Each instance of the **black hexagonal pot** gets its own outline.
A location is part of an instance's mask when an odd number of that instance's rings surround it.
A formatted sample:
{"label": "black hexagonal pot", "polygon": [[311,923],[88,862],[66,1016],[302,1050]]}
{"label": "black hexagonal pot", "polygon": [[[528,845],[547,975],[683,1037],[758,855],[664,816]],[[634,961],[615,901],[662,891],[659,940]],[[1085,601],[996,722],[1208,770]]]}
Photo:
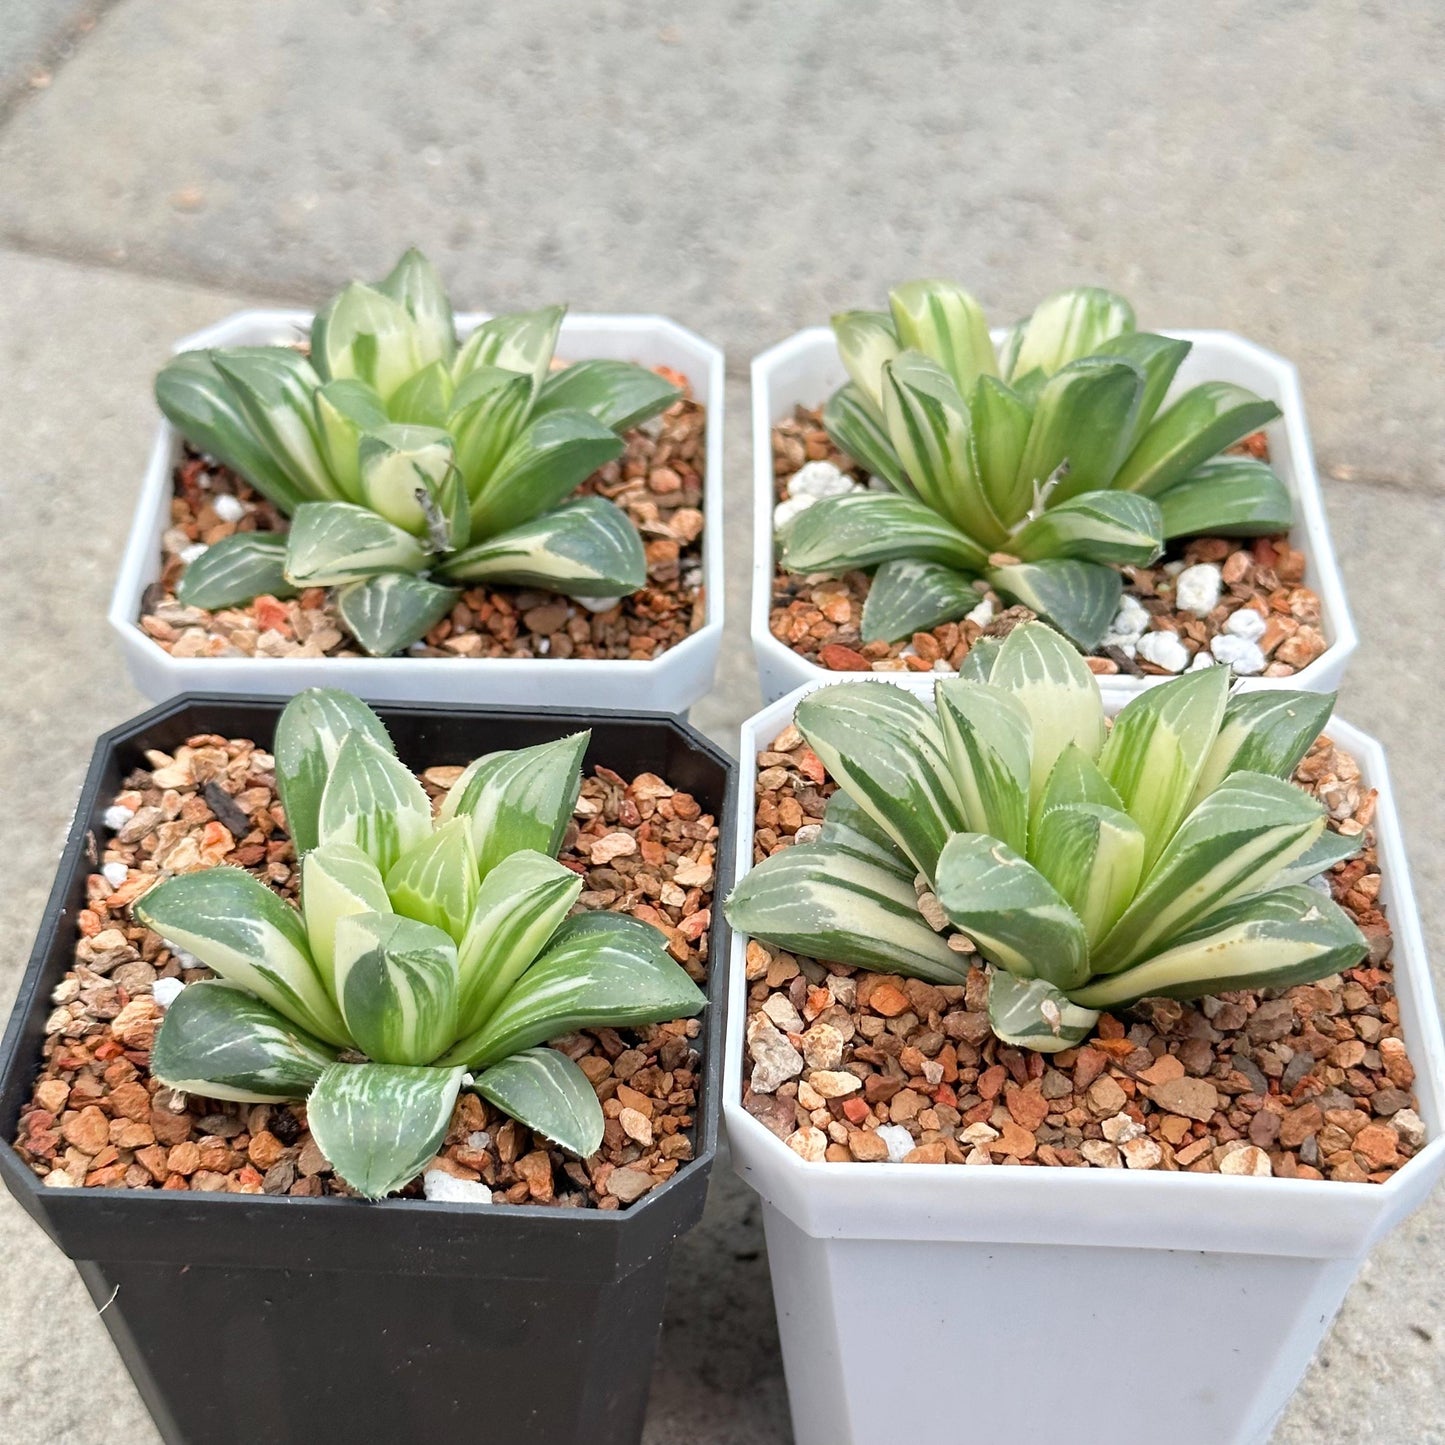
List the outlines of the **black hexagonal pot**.
{"label": "black hexagonal pot", "polygon": [[[270,745],[281,703],[188,693],[106,734],[99,740],[36,943],[0,1051],[0,1170],[9,1191],[74,1261],[164,1439],[197,1445],[337,1439],[390,1445],[413,1440],[601,1445],[638,1439],[644,1416],[672,1248],[700,1218],[719,1128],[727,938],[720,908],[713,917],[695,1157],[668,1182],[622,1211],[260,1196],[109,1189],[46,1189],[9,1146],[39,1067],[49,996],[73,961],[75,923],[104,809],[148,748],[171,751],[193,733],[214,732]],[[717,878],[731,876],[730,760],[686,723],[656,715],[384,704],[378,708],[404,760],[414,767],[461,764],[487,751],[539,743],[586,726],[593,730],[587,758],[623,773],[651,771],[693,794],[719,821]]]}

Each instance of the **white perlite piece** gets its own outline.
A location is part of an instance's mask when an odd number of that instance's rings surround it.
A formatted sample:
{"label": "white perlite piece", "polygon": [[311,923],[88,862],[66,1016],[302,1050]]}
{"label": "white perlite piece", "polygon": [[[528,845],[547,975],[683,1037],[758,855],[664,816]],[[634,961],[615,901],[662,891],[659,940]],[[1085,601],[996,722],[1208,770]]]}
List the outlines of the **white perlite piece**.
{"label": "white perlite piece", "polygon": [[129,870],[124,863],[116,861],[104,863],[101,872],[106,882],[113,888],[119,888],[126,880]]}
{"label": "white perlite piece", "polygon": [[1210,642],[1210,649],[1217,662],[1230,666],[1237,675],[1248,676],[1262,672],[1266,664],[1264,654],[1255,642],[1223,632]]}
{"label": "white perlite piece", "polygon": [[[609,611],[618,605],[619,599],[615,597],[597,597],[575,596],[570,599],[593,613],[599,613]],[[417,644],[421,647],[426,644]]]}
{"label": "white perlite piece", "polygon": [[1204,649],[1195,654],[1187,671],[1192,672],[1202,671],[1215,665],[1215,660],[1211,653]]}
{"label": "white perlite piece", "polygon": [[235,496],[227,493],[222,493],[214,497],[213,508],[219,520],[226,523],[239,522],[246,514],[246,509],[243,503]]}
{"label": "white perlite piece", "polygon": [[899,1163],[916,1147],[915,1141],[907,1128],[901,1125],[888,1124],[879,1126],[876,1131],[877,1136],[884,1142],[888,1149],[888,1162]]}
{"label": "white perlite piece", "polygon": [[208,544],[200,542],[194,542],[179,552],[180,560],[189,565],[209,550]]}
{"label": "white perlite piece", "polygon": [[119,804],[115,804],[107,808],[103,816],[103,823],[108,830],[117,832],[126,826],[134,816],[134,810]]}
{"label": "white perlite piece", "polygon": [[1224,632],[1251,642],[1257,642],[1266,629],[1265,619],[1251,607],[1242,607],[1231,614],[1224,624]]}
{"label": "white perlite piece", "polygon": [[449,1202],[492,1205],[492,1190],[484,1182],[460,1179],[438,1168],[423,1173],[423,1185],[425,1197],[430,1202]]}
{"label": "white perlite piece", "polygon": [[1180,673],[1190,664],[1191,656],[1175,633],[1168,631],[1156,631],[1146,633],[1138,639],[1136,650],[1139,657],[1171,673]]}
{"label": "white perlite piece", "polygon": [[774,513],[774,530],[780,532],[793,522],[801,513],[819,499],[809,494],[795,497],[790,497],[776,505]]}
{"label": "white perlite piece", "polygon": [[152,988],[152,996],[157,1006],[163,1009],[168,1008],[180,994],[186,985],[178,978],[163,977],[156,980]]}
{"label": "white perlite piece", "polygon": [[814,499],[847,494],[859,487],[833,463],[825,461],[813,461],[806,464],[795,473],[787,484],[787,494],[790,499],[809,497]]}
{"label": "white perlite piece", "polygon": [[1135,644],[1148,628],[1150,615],[1136,597],[1125,595],[1121,599],[1118,609],[1103,640],[1103,646],[1119,647],[1132,656]]}
{"label": "white perlite piece", "polygon": [[1205,617],[1218,604],[1222,589],[1222,570],[1217,564],[1201,563],[1189,567],[1182,571],[1177,578],[1175,596],[1176,606],[1181,610],[1190,612],[1199,617]]}
{"label": "white perlite piece", "polygon": [[965,615],[965,620],[973,623],[981,627],[986,627],[993,621],[995,613],[994,605],[991,599],[986,597]]}

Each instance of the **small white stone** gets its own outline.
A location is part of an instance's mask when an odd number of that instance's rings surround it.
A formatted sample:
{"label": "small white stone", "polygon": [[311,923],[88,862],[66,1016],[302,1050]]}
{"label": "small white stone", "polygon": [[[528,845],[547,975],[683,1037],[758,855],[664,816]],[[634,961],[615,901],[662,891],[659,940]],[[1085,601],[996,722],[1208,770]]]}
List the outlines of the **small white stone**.
{"label": "small white stone", "polygon": [[491,1135],[486,1131],[473,1131],[468,1135],[467,1142],[468,1147],[475,1151],[483,1151],[489,1149],[491,1145]]}
{"label": "small white stone", "polygon": [[762,1010],[777,1028],[786,1033],[802,1033],[805,1027],[804,1022],[797,1010],[785,994],[777,993],[770,996],[762,1005]]}
{"label": "small white stone", "polygon": [[833,463],[825,461],[815,461],[805,464],[787,483],[787,494],[790,499],[808,497],[815,499],[852,493],[856,484]]}
{"label": "small white stone", "polygon": [[195,561],[209,549],[207,544],[200,542],[195,542],[184,548],[179,554],[181,560],[188,565]]}
{"label": "small white stone", "polygon": [[1144,1126],[1127,1114],[1122,1112],[1102,1122],[1101,1128],[1105,1138],[1111,1143],[1120,1145],[1143,1136],[1146,1132]]}
{"label": "small white stone", "polygon": [[1185,569],[1186,564],[1181,560],[1173,560],[1164,564],[1163,569],[1165,575],[1171,578],[1177,578]]}
{"label": "small white stone", "polygon": [[157,979],[152,987],[152,996],[157,1006],[163,1009],[168,1008],[174,1000],[182,991],[186,985],[179,978],[163,977]]}
{"label": "small white stone", "polygon": [[570,599],[592,612],[597,613],[606,612],[617,606],[619,598],[613,597],[589,597],[588,596],[574,596]]}
{"label": "small white stone", "polygon": [[439,1169],[432,1169],[423,1174],[424,1197],[431,1202],[448,1202],[492,1205],[492,1191],[484,1182],[461,1179]]}
{"label": "small white stone", "polygon": [[111,831],[120,831],[134,816],[134,811],[124,805],[116,804],[107,808],[103,816],[104,826]]}
{"label": "small white stone", "polygon": [[1163,1155],[1160,1146],[1152,1139],[1145,1137],[1136,1137],[1123,1144],[1121,1148],[1127,1167],[1131,1169],[1153,1169],[1162,1162]]}
{"label": "small white stone", "polygon": [[246,515],[246,507],[236,496],[226,493],[216,495],[213,503],[213,507],[218,519],[224,522],[236,522]]}
{"label": "small white stone", "polygon": [[541,637],[537,644],[537,650],[540,655],[545,656],[550,653],[550,637]]}
{"label": "small white stone", "polygon": [[869,492],[894,493],[897,489],[884,478],[876,475],[870,475],[866,488]]}
{"label": "small white stone", "polygon": [[900,1163],[911,1150],[916,1147],[916,1142],[907,1128],[901,1125],[888,1124],[879,1126],[876,1132],[878,1137],[884,1141],[888,1149],[888,1162]]}
{"label": "small white stone", "polygon": [[985,1122],[976,1122],[961,1130],[958,1135],[959,1140],[975,1147],[981,1147],[999,1138],[999,1131]]}
{"label": "small white stone", "polygon": [[1222,572],[1220,566],[1210,563],[1201,563],[1187,568],[1179,574],[1176,582],[1175,601],[1178,608],[1200,617],[1206,616],[1218,604],[1222,587]]}
{"label": "small white stone", "polygon": [[1412,1148],[1421,1148],[1426,1140],[1426,1127],[1422,1119],[1415,1110],[1407,1108],[1399,1111],[1391,1117],[1389,1121],[1405,1144]]}
{"label": "small white stone", "polygon": [[774,530],[780,532],[792,523],[801,512],[819,499],[810,495],[801,495],[796,497],[791,497],[776,505],[774,513]]}
{"label": "small white stone", "polygon": [[1231,614],[1224,624],[1224,632],[1251,642],[1257,642],[1266,629],[1266,621],[1255,609],[1243,606]]}
{"label": "small white stone", "polygon": [[1266,664],[1264,655],[1257,643],[1223,632],[1210,642],[1210,649],[1218,662],[1230,666],[1236,674],[1243,676],[1255,675],[1263,671]]}
{"label": "small white stone", "polygon": [[1137,645],[1138,656],[1170,673],[1179,673],[1190,663],[1190,654],[1175,633],[1168,631],[1154,631],[1145,634],[1139,638]]}
{"label": "small white stone", "polygon": [[1204,649],[1195,654],[1187,671],[1192,672],[1197,672],[1205,670],[1215,665],[1215,660],[1211,653]]}
{"label": "small white stone", "polygon": [[113,888],[119,888],[126,880],[129,870],[124,863],[116,861],[104,863],[101,872],[106,882]]}
{"label": "small white stone", "polygon": [[1252,1144],[1231,1151],[1218,1160],[1219,1173],[1227,1175],[1253,1177],[1268,1177],[1272,1175],[1272,1165],[1268,1154],[1262,1149]]}
{"label": "small white stone", "polygon": [[981,627],[986,627],[992,622],[995,614],[994,604],[990,598],[985,597],[972,609],[965,616],[965,620],[976,624]]}
{"label": "small white stone", "polygon": [[1103,641],[1104,646],[1132,647],[1148,628],[1151,615],[1134,596],[1126,595],[1121,598],[1119,606]]}

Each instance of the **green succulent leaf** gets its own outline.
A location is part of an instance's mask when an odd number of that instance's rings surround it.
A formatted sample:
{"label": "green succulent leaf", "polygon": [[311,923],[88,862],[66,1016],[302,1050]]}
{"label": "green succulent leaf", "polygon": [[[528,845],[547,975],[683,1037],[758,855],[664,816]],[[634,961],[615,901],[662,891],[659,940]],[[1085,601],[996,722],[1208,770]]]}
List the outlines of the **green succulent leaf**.
{"label": "green succulent leaf", "polygon": [[[1054,507],[1072,497],[1109,488],[1125,457],[1144,391],[1144,375],[1129,361],[1091,356],[1070,363],[1052,376],[1039,394],[1019,468],[1018,487],[1039,490]],[[1049,492],[1041,490],[1062,466],[1067,468]]]}
{"label": "green succulent leaf", "polygon": [[495,367],[525,374],[531,378],[533,394],[539,389],[549,372],[560,327],[567,308],[561,305],[496,316],[478,326],[467,339],[456,359],[455,370],[459,385],[468,374],[482,366]]}
{"label": "green succulent leaf", "polygon": [[1106,565],[1072,558],[1051,558],[1039,561],[1014,563],[986,568],[984,575],[991,585],[1054,624],[1082,651],[1091,651],[1101,643],[1118,608],[1123,579],[1115,569]]}
{"label": "green succulent leaf", "polygon": [[1125,971],[1096,981],[1074,993],[1075,1002],[1101,1009],[1113,1008],[1150,995],[1186,999],[1242,988],[1282,989],[1357,966],[1369,951],[1365,940],[1347,914],[1313,888],[1298,884],[1229,904],[1200,921],[1196,927],[1174,939],[1167,949]]}
{"label": "green succulent leaf", "polygon": [[1247,537],[1276,535],[1288,532],[1293,522],[1293,505],[1287,487],[1266,462],[1247,457],[1222,456],[1206,462],[1156,497],[1162,514],[1164,535],[1169,538],[1202,534]]}
{"label": "green succulent leaf", "polygon": [[913,487],[906,479],[902,465],[882,422],[856,384],[850,382],[833,393],[824,408],[823,425],[835,444],[872,474],[883,478],[896,490],[906,495],[915,495]]}
{"label": "green succulent leaf", "polygon": [[963,617],[981,601],[969,575],[941,564],[909,559],[899,559],[883,563],[873,576],[863,610],[861,632],[864,642],[879,640],[891,642]]}
{"label": "green succulent leaf", "polygon": [[1130,448],[1157,414],[1179,367],[1192,349],[1192,342],[1151,333],[1129,331],[1107,339],[1096,348],[1095,354],[1124,360],[1133,364],[1144,376],[1144,389],[1129,444]]}
{"label": "green succulent leaf", "polygon": [[892,872],[911,886],[917,870],[889,834],[842,789],[837,789],[826,802],[819,843],[828,848],[836,848]]}
{"label": "green succulent leaf", "polygon": [[1057,292],[1041,302],[1020,329],[1005,379],[1023,376],[1036,370],[1050,377],[1074,360],[1095,354],[1108,339],[1135,328],[1134,311],[1123,297],[1097,287],[1076,287]]}
{"label": "green succulent leaf", "polygon": [[345,1026],[325,990],[310,957],[305,930],[299,913],[253,876],[238,868],[220,866],[177,875],[152,888],[133,905],[134,916],[173,946],[189,952],[223,978],[250,992],[320,1039],[342,1045],[350,1042]]}
{"label": "green succulent leaf", "polygon": [[951,835],[963,826],[961,802],[950,768],[943,736],[934,712],[913,694],[885,682],[865,682],[831,686],[806,695],[797,706],[795,722],[833,779],[897,842],[918,870],[931,877],[940,851]]}
{"label": "green succulent leaf", "polygon": [[453,818],[402,854],[386,876],[385,885],[391,908],[408,918],[440,928],[459,944],[468,927],[478,889],[478,871],[476,855],[468,820]]}
{"label": "green succulent leaf", "polygon": [[545,952],[521,977],[483,1027],[450,1050],[445,1059],[482,1067],[577,1028],[634,1026],[691,1016],[699,1011],[707,1000],[683,969],[666,954],[662,934],[650,925],[617,913],[593,912],[570,917],[557,931]]}
{"label": "green succulent leaf", "polygon": [[359,1047],[376,1062],[414,1065],[432,1062],[457,1037],[458,963],[456,944],[442,929],[389,911],[342,915],[335,929],[335,992],[349,1030]]}
{"label": "green succulent leaf", "polygon": [[937,361],[952,378],[960,394],[967,395],[981,376],[997,376],[997,363],[985,314],[975,298],[956,284],[941,280],[916,280],[895,288],[889,294],[890,308],[896,334],[903,347],[915,350]]}
{"label": "green succulent leaf", "polygon": [[394,571],[417,572],[427,564],[427,552],[420,541],[367,507],[345,502],[306,502],[296,509],[288,539],[286,573],[293,586],[302,587],[337,585]]}
{"label": "green succulent leaf", "polygon": [[992,668],[1002,644],[1001,638],[985,635],[976,639],[965,656],[958,670],[958,675],[965,680],[979,682],[988,682],[991,676]]}
{"label": "green succulent leaf", "polygon": [[469,503],[448,432],[434,427],[389,424],[361,437],[359,445],[360,486],[366,506],[393,524],[419,538],[428,552],[445,552],[466,544],[470,531]]}
{"label": "green succulent leaf", "polygon": [[797,516],[784,540],[780,560],[785,569],[801,573],[839,573],[901,559],[933,562],[975,574],[986,568],[988,553],[976,541],[960,532],[924,503],[901,495],[854,493],[820,499]]}
{"label": "green succulent leaf", "polygon": [[1016,696],[998,687],[956,679],[940,679],[935,685],[936,714],[961,799],[964,824],[971,832],[991,834],[1022,854],[1027,846],[1032,752],[1032,726],[1029,714]]}
{"label": "green succulent leaf", "polygon": [[438,358],[418,371],[393,393],[387,405],[387,417],[392,423],[437,428],[444,426],[452,408],[455,386],[449,364]]}
{"label": "green succulent leaf", "polygon": [[418,249],[410,248],[384,280],[378,283],[377,289],[402,305],[415,323],[419,351],[425,362],[440,361],[450,365],[456,351],[456,337],[453,311],[446,291],[434,267]]}
{"label": "green succulent leaf", "polygon": [[313,848],[302,858],[302,913],[311,957],[328,993],[335,997],[335,931],[341,918],[358,913],[385,913],[392,908],[381,873],[369,855],[354,845],[335,842]]}
{"label": "green succulent leaf", "polygon": [[1078,1006],[1067,996],[1042,978],[1019,979],[1001,970],[992,970],[989,978],[988,1005],[990,1028],[1002,1043],[1040,1053],[1055,1053],[1077,1046],[1091,1033],[1099,1017],[1098,1012]]}
{"label": "green succulent leaf", "polygon": [[647,583],[646,553],[635,526],[621,508],[599,497],[582,497],[452,555],[436,570],[451,580],[537,587],[574,597],[619,597],[633,594]]}
{"label": "green succulent leaf", "polygon": [[1113,480],[1113,486],[1150,495],[1161,495],[1225,449],[1281,415],[1278,406],[1231,382],[1212,381],[1193,387],[1150,425]]}
{"label": "green succulent leaf", "polygon": [[367,732],[352,732],[340,746],[323,789],[318,816],[318,838],[321,843],[347,842],[367,852],[385,876],[401,856],[430,836],[433,818],[427,796],[418,780],[390,750]]}
{"label": "green succulent leaf", "polygon": [[170,1088],[210,1098],[248,1102],[264,1102],[305,1098],[336,1052],[300,1028],[288,1018],[239,987],[218,979],[196,982],[185,987],[169,1005],[151,1052],[150,1075]]}
{"label": "green succulent leaf", "polygon": [[895,972],[944,984],[959,984],[967,976],[968,958],[949,948],[943,936],[931,929],[920,912],[910,864],[904,874],[892,866],[822,843],[794,845],[778,851],[751,869],[739,882],[724,906],[729,923],[737,930],[791,952],[881,972]]}
{"label": "green succulent leaf", "polygon": [[1190,805],[1197,804],[1232,772],[1247,770],[1288,780],[1327,724],[1337,696],[1333,693],[1321,694],[1289,690],[1240,693],[1227,701],[1218,731],[1201,770]]}
{"label": "green succulent leaf", "polygon": [[1023,477],[1021,466],[1033,419],[1032,407],[1017,393],[994,376],[981,376],[969,400],[976,470],[991,513],[1007,528],[1015,527],[1028,513],[1035,500],[1032,478]]}
{"label": "green succulent leaf", "polygon": [[1095,947],[1119,920],[1135,894],[1144,871],[1145,837],[1138,824],[1120,809],[1084,801],[1043,809],[1030,851],[1032,860],[1082,922],[1089,945]]}
{"label": "green succulent leaf", "polygon": [[623,432],[657,416],[683,397],[682,390],[653,370],[624,360],[590,359],[573,363],[550,374],[540,387],[532,413],[535,418],[560,410],[580,410],[614,432]]}
{"label": "green succulent leaf", "polygon": [[527,850],[555,857],[581,790],[581,766],[592,734],[587,730],[526,748],[493,753],[474,760],[459,777],[442,804],[441,819],[464,818],[470,822],[480,875],[483,879],[507,856]]}
{"label": "green succulent leaf", "polygon": [[274,745],[277,785],[296,853],[300,857],[319,843],[318,825],[322,796],[331,769],[348,735],[358,732],[369,736],[386,750],[395,752],[381,719],[364,703],[349,693],[333,689],[309,688],[290,699],[277,724]]}
{"label": "green succulent leaf", "polygon": [[336,597],[338,614],[364,651],[374,657],[388,657],[424,637],[455,606],[460,590],[406,572],[390,572],[342,586]]}
{"label": "green succulent leaf", "polygon": [[1076,743],[1070,742],[1060,754],[1034,807],[1031,828],[1036,830],[1044,812],[1057,807],[1079,804],[1089,804],[1124,812],[1123,800],[1104,776],[1095,760]]}
{"label": "green succulent leaf", "polygon": [[158,373],[154,386],[156,400],[164,416],[196,448],[243,475],[254,488],[287,514],[312,494],[271,451],[267,443],[255,433],[227,378],[216,368],[211,351],[191,351],[173,357]]}
{"label": "green succulent leaf", "polygon": [[457,388],[447,426],[455,446],[457,464],[462,473],[469,498],[476,499],[518,437],[526,421],[531,404],[531,384],[530,377],[488,365],[469,372]]}
{"label": "green succulent leaf", "polygon": [[415,1178],[437,1153],[445,1137],[465,1073],[461,1067],[410,1067],[376,1063],[340,1064],[329,1065],[307,1101],[308,1124],[315,1142],[343,1180],[365,1198],[378,1199],[398,1190]]}
{"label": "green succulent leaf", "polygon": [[287,582],[284,571],[287,543],[285,536],[270,533],[238,532],[213,544],[188,565],[177,588],[177,598],[185,605],[215,610],[244,604],[263,594],[284,598],[296,595],[296,590]]}
{"label": "green succulent leaf", "polygon": [[851,311],[835,314],[831,320],[841,360],[861,398],[881,422],[883,415],[883,367],[898,355],[902,348],[890,317],[882,312]]}
{"label": "green succulent leaf", "polygon": [[411,377],[438,354],[404,304],[376,287],[353,281],[318,313],[311,329],[311,358],[317,374],[324,380],[357,379],[369,384],[385,403]]}
{"label": "green succulent leaf", "polygon": [[1021,528],[1008,545],[1011,552],[1027,562],[1059,557],[1076,558],[1092,562],[1146,566],[1157,560],[1163,549],[1163,523],[1159,506],[1150,498],[1127,492],[1097,491],[1080,494],[1044,510]]}
{"label": "green succulent leaf", "polygon": [[566,1150],[584,1159],[600,1149],[606,1124],[601,1104],[588,1078],[574,1061],[555,1049],[536,1046],[513,1055],[484,1070],[476,1080],[475,1091],[503,1111]]}
{"label": "green succulent leaf", "polygon": [[353,378],[327,382],[316,391],[313,400],[316,432],[322,457],[343,498],[354,503],[363,501],[360,462],[360,444],[363,433],[387,426],[389,418],[379,396],[368,384]]}
{"label": "green succulent leaf", "polygon": [[505,856],[492,867],[480,884],[467,929],[459,945],[460,996],[458,1034],[463,1036],[476,1033],[543,950],[579,896],[584,882],[578,874],[539,851],[524,849]]}
{"label": "green succulent leaf", "polygon": [[974,943],[990,962],[1021,978],[1041,977],[1063,990],[1071,990],[1089,978],[1088,946],[1083,924],[1044,875],[1025,858],[999,839],[984,834],[959,832],[949,839],[938,860],[934,889],[947,918]]}
{"label": "green succulent leaf", "polygon": [[1315,842],[1291,863],[1277,873],[1270,881],[1270,888],[1283,888],[1305,883],[1328,872],[1338,865],[1356,856],[1365,846],[1366,834],[1347,835],[1332,831],[1327,828]]}

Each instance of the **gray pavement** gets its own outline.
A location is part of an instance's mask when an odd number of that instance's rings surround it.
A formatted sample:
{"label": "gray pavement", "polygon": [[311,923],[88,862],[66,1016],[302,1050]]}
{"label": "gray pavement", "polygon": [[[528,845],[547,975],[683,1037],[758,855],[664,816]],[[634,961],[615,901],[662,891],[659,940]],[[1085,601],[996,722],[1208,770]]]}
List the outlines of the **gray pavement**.
{"label": "gray pavement", "polygon": [[[891,280],[932,271],[964,278],[1005,319],[1045,289],[1077,278],[1112,283],[1132,295],[1145,323],[1228,326],[1289,354],[1301,364],[1334,525],[1364,642],[1340,708],[1389,743],[1429,938],[1445,926],[1445,822],[1436,803],[1442,577],[1445,343],[1444,235],[1430,197],[1444,159],[1445,23],[1430,1],[1177,7],[1016,5],[975,15],[953,6],[589,5],[296,0],[241,6],[0,0],[0,511],[11,543],[0,589],[9,619],[7,686],[0,690],[0,772],[9,860],[0,996],[8,997],[28,949],[93,735],[142,705],[125,680],[102,615],[153,424],[148,382],[170,339],[247,301],[317,301],[345,275],[379,273],[412,240],[436,257],[461,303],[500,309],[564,295],[582,310],[663,310],[728,348],[729,642],[717,691],[693,716],[728,745],[758,696],[745,637],[748,354],[839,306],[875,302]],[[778,1445],[790,1439],[757,1208],[723,1165],[703,1227],[680,1248],[646,1439],[650,1445]],[[1437,1196],[1372,1259],[1275,1437],[1277,1444],[1445,1441],[1445,1201]],[[0,1212],[0,1438],[18,1445],[147,1445],[157,1438],[70,1267],[6,1198]],[[1131,1322],[1188,1321],[1188,1300],[1120,1302]]]}

